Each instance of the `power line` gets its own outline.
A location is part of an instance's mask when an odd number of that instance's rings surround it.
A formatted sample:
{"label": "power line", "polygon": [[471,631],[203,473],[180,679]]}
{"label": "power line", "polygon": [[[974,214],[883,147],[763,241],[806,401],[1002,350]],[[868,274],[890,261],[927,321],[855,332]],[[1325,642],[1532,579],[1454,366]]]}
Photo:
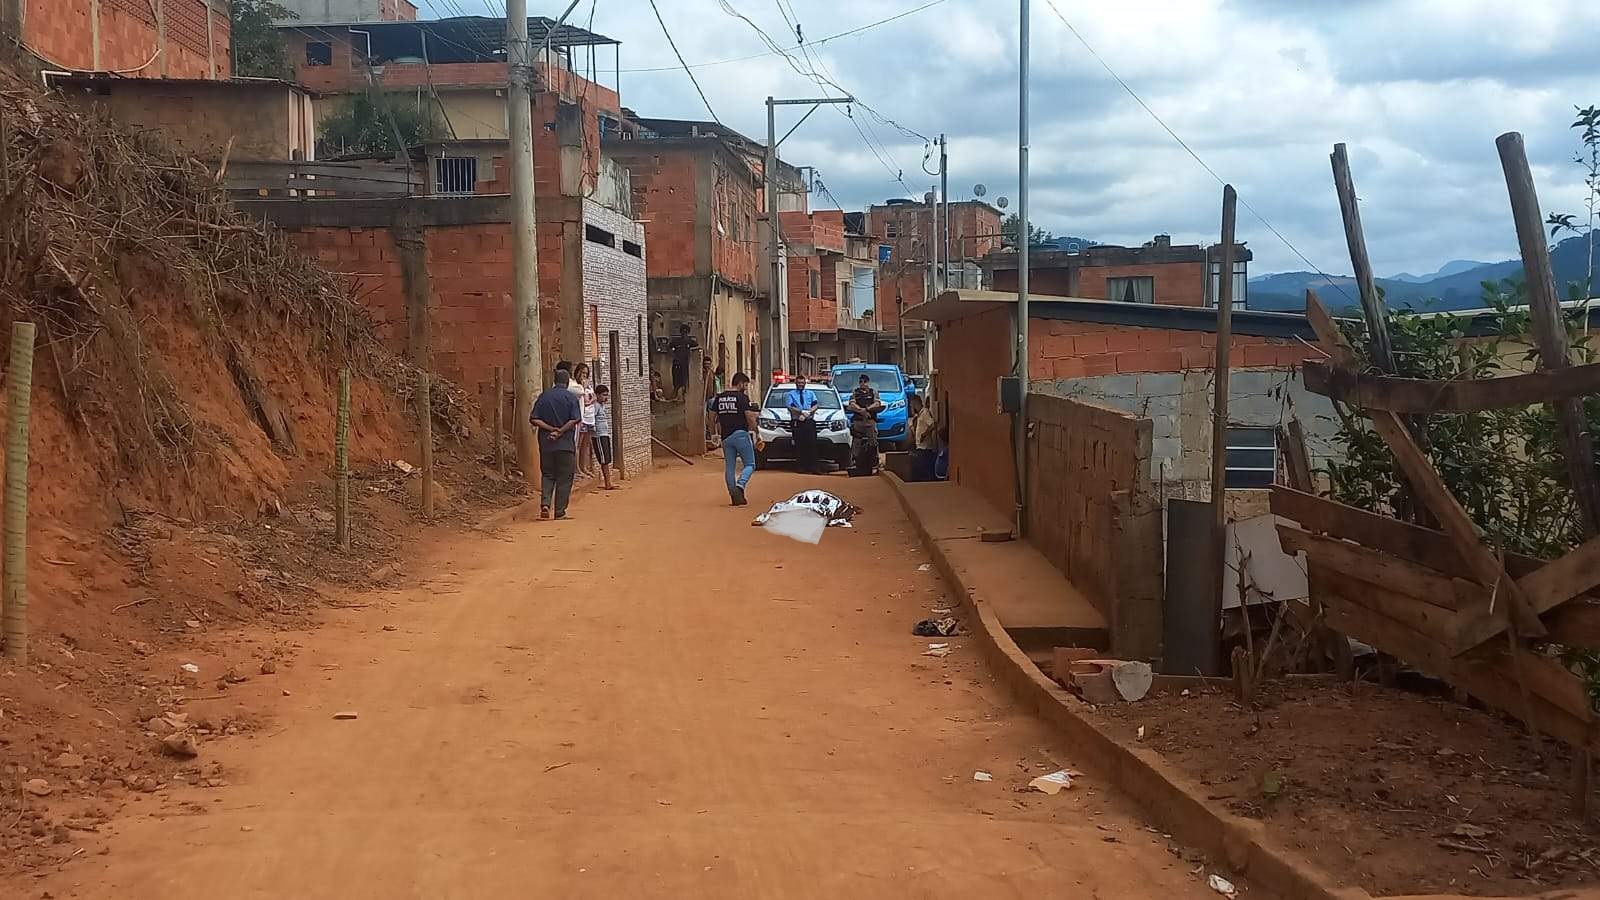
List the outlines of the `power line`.
{"label": "power line", "polygon": [[[806,43],[807,46],[819,47],[831,41],[855,35],[871,29],[906,17],[943,3],[949,0],[932,0],[921,5],[897,14],[851,29],[829,35]],[[783,54],[778,49],[765,52],[693,64],[688,68],[701,68],[717,66]],[[624,73],[642,73],[672,71],[679,67],[671,66],[628,68],[620,70]]]}
{"label": "power line", "polygon": [[[1061,12],[1053,0],[1045,0],[1046,4],[1090,54],[1131,98],[1183,149],[1219,184],[1227,185],[1225,180],[1189,145],[1129,86]],[[1248,211],[1297,257],[1320,276],[1347,300],[1352,299],[1333,278],[1317,266],[1307,257],[1243,197],[1239,195],[1238,202]]]}
{"label": "power line", "polygon": [[669,31],[655,0],[650,0],[650,5],[667,40],[684,71],[689,77],[712,119],[721,126],[720,118],[716,114],[692,70],[685,61]]}

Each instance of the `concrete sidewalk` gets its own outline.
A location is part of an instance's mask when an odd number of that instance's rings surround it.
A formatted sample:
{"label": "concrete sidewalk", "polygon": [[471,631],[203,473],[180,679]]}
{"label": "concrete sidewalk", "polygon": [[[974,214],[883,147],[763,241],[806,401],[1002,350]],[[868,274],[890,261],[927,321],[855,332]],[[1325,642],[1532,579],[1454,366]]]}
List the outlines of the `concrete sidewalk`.
{"label": "concrete sidewalk", "polygon": [[988,605],[1011,637],[1025,652],[1047,658],[1055,646],[1108,647],[1109,631],[1104,615],[1065,576],[1029,543],[1021,541],[992,542],[980,540],[983,532],[1011,532],[1011,520],[970,489],[951,482],[906,483],[889,474],[907,513],[929,546],[942,552],[958,578],[972,589],[972,600]]}

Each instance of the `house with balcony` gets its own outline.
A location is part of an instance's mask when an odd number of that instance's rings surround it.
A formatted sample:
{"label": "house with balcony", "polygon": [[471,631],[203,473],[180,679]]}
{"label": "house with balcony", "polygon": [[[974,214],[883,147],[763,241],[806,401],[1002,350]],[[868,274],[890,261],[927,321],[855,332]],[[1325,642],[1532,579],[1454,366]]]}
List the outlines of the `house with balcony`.
{"label": "house with balcony", "polygon": [[879,358],[876,300],[879,240],[865,233],[866,214],[824,210],[813,212],[779,212],[788,260],[788,302],[790,311],[791,371],[810,375],[828,372],[833,365],[854,360],[876,362]]}

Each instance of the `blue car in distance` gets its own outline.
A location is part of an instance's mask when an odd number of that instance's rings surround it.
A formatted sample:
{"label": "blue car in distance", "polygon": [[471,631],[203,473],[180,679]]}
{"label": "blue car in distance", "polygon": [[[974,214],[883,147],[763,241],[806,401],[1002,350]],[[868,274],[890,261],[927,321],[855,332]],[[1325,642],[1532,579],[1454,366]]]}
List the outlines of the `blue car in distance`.
{"label": "blue car in distance", "polygon": [[862,374],[866,374],[886,408],[877,416],[877,430],[880,444],[885,450],[908,440],[907,398],[916,392],[916,388],[898,366],[890,364],[847,363],[834,366],[831,370],[832,383],[847,404]]}

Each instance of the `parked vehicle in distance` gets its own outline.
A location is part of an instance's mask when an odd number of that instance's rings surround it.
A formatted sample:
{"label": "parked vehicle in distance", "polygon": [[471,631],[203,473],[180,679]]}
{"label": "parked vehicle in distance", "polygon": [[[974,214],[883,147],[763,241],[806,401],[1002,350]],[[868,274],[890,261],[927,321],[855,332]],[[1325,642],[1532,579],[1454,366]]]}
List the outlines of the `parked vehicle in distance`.
{"label": "parked vehicle in distance", "polygon": [[865,374],[887,408],[877,416],[878,437],[881,449],[890,450],[907,440],[907,396],[916,393],[915,388],[898,366],[890,364],[849,363],[834,366],[831,371],[833,384],[847,403],[850,393],[857,387],[861,374]]}
{"label": "parked vehicle in distance", "polygon": [[[758,433],[765,446],[758,454],[758,467],[764,467],[771,460],[796,460],[797,456],[787,402],[794,389],[791,383],[778,383],[769,388],[758,415]],[[844,404],[838,392],[828,385],[813,383],[807,387],[817,396],[819,408],[815,417],[817,424],[817,454],[819,460],[829,460],[841,467],[848,466],[850,454],[850,439],[847,416],[842,408]]]}

